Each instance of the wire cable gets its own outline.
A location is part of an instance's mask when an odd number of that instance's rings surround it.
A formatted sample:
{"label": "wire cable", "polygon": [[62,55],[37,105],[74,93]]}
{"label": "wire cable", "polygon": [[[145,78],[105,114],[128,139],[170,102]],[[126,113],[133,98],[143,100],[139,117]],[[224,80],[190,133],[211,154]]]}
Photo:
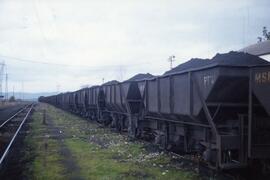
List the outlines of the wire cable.
{"label": "wire cable", "polygon": [[11,56],[8,56],[0,54],[0,57],[11,60],[20,61],[20,62],[29,63],[38,64],[49,65],[65,67],[70,67],[92,69],[112,68],[127,67],[138,66],[150,64],[157,63],[155,62],[146,62],[134,64],[124,65],[110,65],[96,66],[79,65],[72,65],[68,64],[54,63],[45,61],[33,60],[28,59],[24,58],[15,57]]}

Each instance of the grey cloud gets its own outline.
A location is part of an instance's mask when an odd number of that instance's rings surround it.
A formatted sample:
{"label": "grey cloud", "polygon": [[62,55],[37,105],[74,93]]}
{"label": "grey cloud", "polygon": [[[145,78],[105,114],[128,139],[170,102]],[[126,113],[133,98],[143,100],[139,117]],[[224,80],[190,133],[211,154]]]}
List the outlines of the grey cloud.
{"label": "grey cloud", "polygon": [[176,55],[178,64],[193,57],[210,57],[216,53],[239,49],[244,46],[256,42],[256,38],[260,35],[262,26],[269,26],[270,18],[269,14],[270,4],[269,0],[241,0],[237,1],[233,0],[221,1],[212,0],[184,1],[175,0],[167,1],[158,0],[140,1],[118,0],[114,1],[57,0],[36,1],[30,0],[3,0],[0,4],[0,55],[23,58],[39,62],[46,62],[58,64],[70,64],[76,67],[67,67],[39,64],[23,63],[7,58],[6,62],[13,83],[24,81],[28,83],[29,91],[44,91],[48,89],[55,90],[55,84],[61,83],[62,90],[75,88],[79,88],[81,84],[100,84],[102,77],[107,80],[116,79],[123,79],[142,71],[157,74],[161,74],[168,69],[167,57],[172,54]]}

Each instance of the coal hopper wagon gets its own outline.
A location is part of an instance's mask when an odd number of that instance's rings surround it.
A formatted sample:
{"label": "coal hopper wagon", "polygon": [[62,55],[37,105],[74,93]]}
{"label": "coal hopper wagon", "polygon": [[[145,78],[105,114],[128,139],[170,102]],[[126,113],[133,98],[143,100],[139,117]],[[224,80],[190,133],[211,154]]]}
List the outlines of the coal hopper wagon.
{"label": "coal hopper wagon", "polygon": [[[245,167],[255,160],[267,165],[270,155],[270,63],[256,56],[244,53],[231,52],[224,54],[218,54],[211,59],[193,59],[182,64],[160,76],[149,76],[142,78],[132,78],[123,82],[115,81],[98,86],[83,89],[84,95],[79,98],[81,102],[73,105],[77,113],[103,124],[117,129],[121,131],[126,130],[132,138],[143,138],[148,137],[163,148],[181,153],[197,154],[212,167],[220,169],[229,169]],[[39,100],[55,105],[60,104],[56,97],[61,95],[43,97]],[[68,107],[65,100],[62,106]]]}
{"label": "coal hopper wagon", "polygon": [[220,54],[209,60],[194,59],[178,67],[178,70],[174,70],[166,73],[162,76],[146,81],[142,101],[144,109],[142,118],[139,121],[139,131],[149,130],[155,132],[157,141],[166,148],[184,152],[195,153],[201,154],[206,161],[212,166],[224,169],[229,168],[239,168],[247,165],[249,159],[266,159],[270,158],[270,108],[270,82],[270,67],[269,63],[257,57],[246,54],[232,52],[228,54]]}

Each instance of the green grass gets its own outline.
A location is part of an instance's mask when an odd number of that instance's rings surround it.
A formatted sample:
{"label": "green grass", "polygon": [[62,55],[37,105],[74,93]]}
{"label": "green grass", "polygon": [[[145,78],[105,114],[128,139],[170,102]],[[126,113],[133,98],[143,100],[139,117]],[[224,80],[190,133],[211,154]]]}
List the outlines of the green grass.
{"label": "green grass", "polygon": [[44,150],[35,151],[37,152],[37,155],[33,163],[33,179],[65,179],[63,173],[62,173],[64,168],[62,166],[60,162],[61,158],[58,153],[58,146],[55,140],[49,140],[48,143],[48,149],[50,149],[46,152],[44,152]]}
{"label": "green grass", "polygon": [[[47,138],[48,148],[46,152],[44,146],[45,136],[47,132],[47,126],[42,124],[42,113],[41,108],[45,108],[49,117],[58,128],[62,131],[65,136],[62,143],[67,147],[80,170],[80,177],[87,179],[131,179],[179,179],[183,180],[198,179],[196,174],[189,171],[179,170],[171,165],[171,158],[166,154],[157,154],[148,152],[145,148],[145,143],[137,141],[133,142],[129,142],[126,136],[115,133],[107,128],[101,128],[96,124],[85,120],[49,105],[44,104],[40,104],[33,116],[33,123],[31,123],[31,133],[27,136],[26,141],[29,147],[30,152],[34,154],[34,158],[33,162],[29,164],[28,168],[31,173],[30,179],[67,179],[71,176],[65,173],[65,168],[61,162],[64,158],[59,153],[60,145],[58,141],[52,138]],[[26,157],[31,155],[28,153]]]}
{"label": "green grass", "polygon": [[[196,179],[197,175],[192,172],[178,170],[170,166],[166,167],[165,166],[170,163],[170,157],[165,154],[161,154],[151,157],[144,147],[143,143],[137,142],[128,142],[127,137],[112,132],[108,129],[104,128],[99,128],[97,124],[90,123],[85,120],[50,106],[49,105],[48,112],[54,117],[55,124],[63,128],[63,131],[72,138],[65,139],[65,143],[76,159],[81,169],[82,177],[89,179],[184,179]],[[102,145],[98,142],[103,142],[103,145]]]}
{"label": "green grass", "polygon": [[82,176],[88,179],[141,179],[191,179],[195,179],[195,175],[189,172],[184,172],[179,170],[168,168],[167,171],[164,168],[154,167],[148,163],[141,163],[129,161],[125,162],[121,162],[121,158],[124,159],[126,158],[122,156],[114,156],[118,154],[111,149],[99,149],[94,145],[83,141],[79,139],[67,139],[66,142],[68,146],[72,151],[77,160],[81,167]]}
{"label": "green grass", "polygon": [[60,162],[61,158],[58,152],[59,148],[59,145],[57,141],[48,137],[47,129],[46,125],[42,125],[42,113],[38,111],[33,114],[33,120],[30,124],[29,134],[26,136],[25,141],[26,150],[25,151],[25,159],[29,161],[26,165],[26,170],[25,175],[30,179],[44,180],[51,179],[65,179],[63,172],[64,169]]}

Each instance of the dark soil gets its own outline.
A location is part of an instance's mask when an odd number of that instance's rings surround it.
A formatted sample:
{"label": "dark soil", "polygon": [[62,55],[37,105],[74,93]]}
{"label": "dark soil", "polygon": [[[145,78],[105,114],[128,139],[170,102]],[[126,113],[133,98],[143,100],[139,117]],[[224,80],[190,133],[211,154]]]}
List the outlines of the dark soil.
{"label": "dark soil", "polygon": [[25,155],[24,145],[23,143],[25,138],[29,131],[29,122],[33,121],[32,120],[30,115],[28,120],[25,123],[14,142],[12,147],[2,167],[1,168],[0,179],[3,180],[7,179],[8,180],[22,180],[27,179],[26,175],[24,173],[24,168],[26,167],[22,166],[27,163],[29,161],[31,161],[31,159],[23,159],[22,157],[26,156]]}
{"label": "dark soil", "polygon": [[24,104],[17,104],[19,105],[12,106],[1,108],[0,109],[0,123],[1,123],[8,119],[9,118],[23,107],[26,105]]}

